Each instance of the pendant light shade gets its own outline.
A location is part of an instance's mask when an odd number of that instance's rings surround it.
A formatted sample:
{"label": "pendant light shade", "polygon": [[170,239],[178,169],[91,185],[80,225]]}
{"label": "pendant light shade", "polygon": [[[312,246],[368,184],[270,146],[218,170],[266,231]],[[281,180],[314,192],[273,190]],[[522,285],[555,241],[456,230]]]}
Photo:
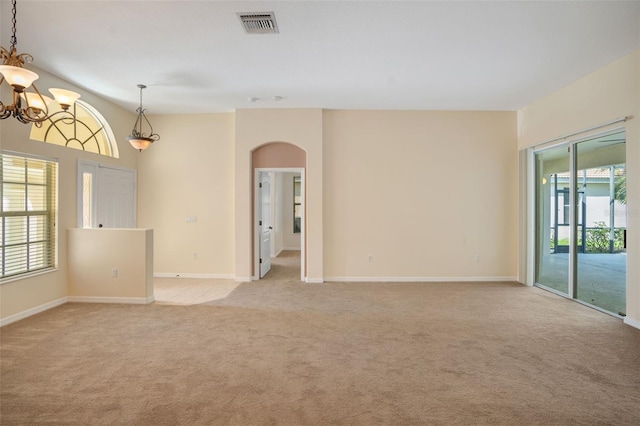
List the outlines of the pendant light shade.
{"label": "pendant light shade", "polygon": [[23,92],[20,96],[26,103],[30,107],[39,110],[44,111],[42,110],[47,110],[48,106],[54,100],[46,96],[41,96],[35,93],[29,92]]}
{"label": "pendant light shade", "polygon": [[72,106],[75,102],[75,101],[79,99],[81,95],[75,92],[68,90],[56,88],[50,88],[49,91],[60,105],[63,110],[68,110],[70,106]]}
{"label": "pendant light shade", "polygon": [[132,136],[128,136],[128,140],[132,146],[140,151],[141,151],[149,147],[155,141],[149,138],[136,138]]}
{"label": "pendant light shade", "polygon": [[13,87],[16,92],[21,93],[32,85],[35,80],[39,78],[38,74],[29,70],[20,67],[8,65],[0,65],[0,72],[6,81]]}

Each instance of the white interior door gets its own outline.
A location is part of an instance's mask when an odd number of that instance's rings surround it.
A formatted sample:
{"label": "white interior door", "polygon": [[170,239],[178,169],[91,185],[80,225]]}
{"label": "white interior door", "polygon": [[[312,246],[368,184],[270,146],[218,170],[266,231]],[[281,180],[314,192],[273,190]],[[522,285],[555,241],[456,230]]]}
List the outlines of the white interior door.
{"label": "white interior door", "polygon": [[262,216],[259,218],[260,240],[260,278],[264,277],[271,267],[271,233],[272,229],[271,220],[271,185],[269,173],[261,172],[259,188],[260,192],[259,200],[261,205],[258,210]]}
{"label": "white interior door", "polygon": [[98,202],[97,217],[98,227],[113,228],[136,228],[136,176],[135,171],[131,170],[117,169],[105,167],[98,167]]}

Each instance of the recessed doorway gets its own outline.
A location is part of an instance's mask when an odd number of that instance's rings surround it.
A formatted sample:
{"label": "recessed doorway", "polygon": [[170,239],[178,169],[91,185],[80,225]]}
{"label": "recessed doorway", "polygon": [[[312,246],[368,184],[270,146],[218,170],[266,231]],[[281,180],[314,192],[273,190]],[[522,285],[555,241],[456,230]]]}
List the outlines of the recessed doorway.
{"label": "recessed doorway", "polygon": [[298,262],[300,282],[305,280],[305,250],[304,189],[305,185],[304,168],[256,168],[254,180],[254,224],[253,228],[254,242],[254,270],[253,279],[257,280],[274,275],[279,275],[279,272],[269,272],[274,267],[279,270],[282,263],[286,264],[290,275],[292,261]]}

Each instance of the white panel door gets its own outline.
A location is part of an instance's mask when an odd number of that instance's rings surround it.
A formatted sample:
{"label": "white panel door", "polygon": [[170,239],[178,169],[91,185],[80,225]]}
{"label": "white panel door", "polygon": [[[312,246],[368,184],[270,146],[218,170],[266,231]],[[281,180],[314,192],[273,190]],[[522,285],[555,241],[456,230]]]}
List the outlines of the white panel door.
{"label": "white panel door", "polygon": [[98,184],[97,217],[98,227],[113,228],[136,228],[136,173],[132,170],[127,170],[104,167],[98,167]]}
{"label": "white panel door", "polygon": [[260,195],[258,198],[261,205],[258,210],[262,216],[259,218],[260,240],[260,278],[264,277],[271,267],[271,232],[272,228],[271,223],[271,185],[269,173],[260,173]]}

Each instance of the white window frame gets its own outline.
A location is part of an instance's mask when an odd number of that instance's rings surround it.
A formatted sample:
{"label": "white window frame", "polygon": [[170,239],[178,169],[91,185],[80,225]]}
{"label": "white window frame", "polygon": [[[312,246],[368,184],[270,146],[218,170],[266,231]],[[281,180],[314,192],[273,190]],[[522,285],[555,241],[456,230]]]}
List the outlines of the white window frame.
{"label": "white window frame", "polygon": [[[25,271],[4,276],[4,251],[0,259],[1,264],[0,267],[0,284],[4,284],[10,282],[23,279],[34,276],[52,272],[58,270],[58,213],[59,165],[58,159],[8,151],[0,151],[2,155],[12,156],[23,159],[31,159],[55,164],[54,175],[49,183],[53,186],[53,194],[49,185],[47,185],[48,190],[47,194],[50,199],[50,203],[44,211],[53,216],[49,221],[53,228],[50,232],[49,244],[47,250],[50,256],[49,261],[51,263],[40,268],[28,270],[28,266]],[[3,210],[0,219],[4,221],[6,216]],[[4,183],[4,175],[0,178]],[[29,244],[28,237],[26,244]],[[4,246],[4,241],[2,241],[2,246]],[[28,229],[24,232],[29,232]]]}

